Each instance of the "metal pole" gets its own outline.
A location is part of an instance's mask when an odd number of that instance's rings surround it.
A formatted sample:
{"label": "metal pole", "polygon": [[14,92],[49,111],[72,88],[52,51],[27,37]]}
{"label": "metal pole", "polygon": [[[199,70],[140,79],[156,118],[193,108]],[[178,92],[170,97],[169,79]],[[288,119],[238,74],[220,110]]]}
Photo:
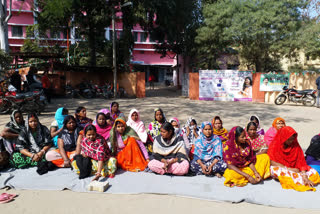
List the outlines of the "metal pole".
{"label": "metal pole", "polygon": [[114,96],[116,99],[117,95],[117,73],[116,56],[116,40],[115,23],[115,8],[113,8],[112,13],[112,24],[113,36],[112,40],[113,46],[113,69],[114,85]]}

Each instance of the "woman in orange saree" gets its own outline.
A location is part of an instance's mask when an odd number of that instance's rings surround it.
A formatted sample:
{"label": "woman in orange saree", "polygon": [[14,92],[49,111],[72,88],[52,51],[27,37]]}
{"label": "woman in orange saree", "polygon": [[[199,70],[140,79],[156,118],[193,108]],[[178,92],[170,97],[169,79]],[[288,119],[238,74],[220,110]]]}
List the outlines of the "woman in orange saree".
{"label": "woman in orange saree", "polygon": [[118,164],[123,170],[135,172],[143,171],[147,166],[149,158],[148,153],[142,142],[140,140],[137,133],[130,127],[126,125],[126,122],[121,118],[117,118],[114,123],[113,127],[110,133],[110,141],[111,139],[113,153],[116,154],[117,162]]}

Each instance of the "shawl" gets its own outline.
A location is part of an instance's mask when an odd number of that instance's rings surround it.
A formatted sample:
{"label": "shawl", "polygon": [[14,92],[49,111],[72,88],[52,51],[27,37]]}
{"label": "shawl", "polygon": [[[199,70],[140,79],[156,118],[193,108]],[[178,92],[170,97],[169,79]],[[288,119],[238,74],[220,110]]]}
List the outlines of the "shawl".
{"label": "shawl", "polygon": [[[109,138],[111,129],[112,129],[112,126],[107,124],[107,121],[105,126],[101,126],[96,122],[95,126],[96,128],[97,134],[101,135],[106,141]],[[98,115],[97,113],[96,120],[97,121],[99,113]]]}
{"label": "shawl", "polygon": [[260,127],[260,120],[258,116],[256,115],[252,115],[251,117],[250,115],[249,122],[251,122],[250,118],[253,116],[257,118],[259,124],[256,125],[258,125],[257,129],[257,133],[260,135],[264,135],[265,133],[264,129]]}
{"label": "shawl", "polygon": [[[202,161],[208,161],[212,160],[216,157],[220,157],[222,160],[222,144],[221,139],[217,136],[213,134],[209,137],[206,137],[201,131],[200,135],[195,142],[195,146],[194,153],[195,156]],[[203,122],[201,126],[202,130],[203,130],[206,125],[210,125],[211,129],[213,125],[209,122]]]}
{"label": "shawl", "polygon": [[35,135],[33,135],[29,126],[28,122],[30,118],[30,114],[27,119],[25,124],[25,128],[21,131],[16,144],[16,148],[20,151],[26,149],[30,151],[32,153],[36,153],[40,152],[43,147],[47,146],[52,144],[52,140],[51,137],[50,132],[47,127],[42,125],[39,121],[38,117],[36,115],[35,117],[38,122]]}
{"label": "shawl", "polygon": [[[118,152],[122,150],[125,146],[123,142],[130,136],[130,137],[134,137],[139,138],[138,134],[134,131],[135,130],[128,126],[127,127],[125,120],[121,118],[117,118],[114,123],[114,124],[110,133],[110,138],[113,143],[117,145],[118,151]],[[123,134],[121,136],[116,130],[116,129],[115,125],[117,121],[121,122],[125,127],[125,130]],[[114,137],[114,132],[117,135],[115,136]]]}
{"label": "shawl", "polygon": [[[166,119],[164,114],[162,110],[163,109],[157,108],[154,110],[154,120],[150,123],[148,128],[148,132],[154,140],[159,134],[160,136],[160,129],[162,125],[162,124],[166,122]],[[161,112],[163,116],[163,120],[162,123],[158,122],[155,117],[157,111],[160,111]]]}
{"label": "shawl", "polygon": [[105,140],[99,135],[97,135],[96,139],[93,141],[85,137],[81,142],[81,153],[82,153],[91,158],[97,161],[107,161],[110,157],[110,151],[108,146]]}
{"label": "shawl", "polygon": [[213,134],[217,136],[219,136],[219,137],[223,143],[227,141],[228,139],[228,133],[227,129],[223,128],[223,123],[221,119],[220,119],[222,127],[220,130],[215,129],[213,125],[214,125],[215,119],[216,118],[215,116],[212,120],[211,125],[212,123],[213,130]]}
{"label": "shawl", "polygon": [[[193,128],[190,124],[193,119],[194,121],[194,118],[190,117],[189,117],[185,125],[182,129],[183,134],[187,134],[187,127],[189,127],[190,131],[189,135],[187,137],[190,144],[192,144],[196,138],[195,137],[193,132]],[[200,133],[200,127],[196,127],[196,131],[199,137]]]}
{"label": "shawl", "polygon": [[264,140],[264,135],[259,135],[257,132],[256,135],[253,140],[248,134],[247,132],[247,137],[249,140],[251,144],[252,148],[255,152],[259,152],[261,149],[266,148],[267,148],[266,144]]}
{"label": "shawl", "polygon": [[112,104],[114,103],[113,101],[110,105],[110,115],[113,120],[117,119],[119,117],[124,118],[124,114],[119,110],[115,113],[112,113]]}
{"label": "shawl", "polygon": [[236,142],[236,138],[235,136],[237,127],[233,127],[230,131],[228,137],[228,141],[224,144],[223,145],[223,158],[227,164],[235,165],[236,167],[241,168],[246,167],[251,163],[255,164],[256,162],[256,157],[254,154],[250,141],[247,138],[244,150],[242,152],[240,147]]}
{"label": "shawl", "polygon": [[76,145],[80,130],[78,127],[71,133],[64,126],[64,129],[59,133],[59,137],[58,138],[63,140],[64,146],[64,150],[70,152],[75,150],[76,149]]}
{"label": "shawl", "polygon": [[80,119],[78,115],[76,113],[75,117],[76,121],[78,127],[82,130],[84,129],[86,125],[91,124],[93,122],[92,119],[86,117],[81,119]]}
{"label": "shawl", "polygon": [[[64,120],[67,115],[63,115],[62,113],[64,108],[62,107],[60,108],[58,108],[55,114],[55,119],[57,122],[58,126],[58,130],[64,126]],[[57,146],[58,136],[58,135],[54,137],[53,140],[55,146]]]}
{"label": "shawl", "polygon": [[12,120],[6,124],[5,127],[9,129],[10,129],[10,131],[16,134],[19,134],[24,127],[25,127],[24,122],[24,120],[22,124],[18,124],[15,119],[14,116],[17,112],[19,112],[18,110],[14,110],[10,116],[10,120]]}
{"label": "shawl", "polygon": [[161,159],[161,157],[176,158],[176,156],[179,160],[179,163],[182,159],[185,160],[189,160],[188,157],[183,138],[181,136],[177,136],[173,134],[173,136],[169,141],[164,139],[163,139],[161,135],[158,135],[155,139],[153,143],[153,156],[157,159]]}
{"label": "shawl", "polygon": [[[111,114],[109,110],[105,108],[106,109],[102,109],[97,113],[104,113],[105,115],[109,114],[110,115]],[[95,120],[91,123],[94,125],[96,125],[96,120]]]}
{"label": "shawl", "polygon": [[302,171],[308,171],[311,167],[307,165],[304,155],[303,151],[300,146],[297,139],[297,136],[296,137],[293,142],[288,148],[284,148],[284,143],[293,135],[298,133],[292,128],[293,127],[287,126],[278,130],[278,131],[273,141],[270,145],[268,150],[268,154],[271,160],[284,165],[287,167],[293,168],[297,168]]}
{"label": "shawl", "polygon": [[175,122],[178,124],[178,129],[180,129],[176,132],[175,130],[175,134],[181,136],[183,135],[183,133],[181,129],[180,128],[180,120],[179,122],[178,118],[174,117],[169,120],[170,123]]}
{"label": "shawl", "polygon": [[313,157],[318,160],[320,160],[320,134],[315,136],[311,139],[311,142],[308,148],[305,153],[305,154]]}
{"label": "shawl", "polygon": [[[143,143],[146,143],[148,137],[147,132],[145,128],[144,124],[141,120],[140,118],[140,114],[138,110],[134,109],[132,109],[129,114],[127,123],[126,123],[128,127],[130,127],[136,132]],[[131,117],[134,112],[136,112],[138,116],[138,117],[137,121],[133,121]]]}
{"label": "shawl", "polygon": [[273,121],[272,126],[265,134],[264,137],[265,143],[269,146],[273,140],[276,135],[278,130],[277,129],[276,123],[280,121],[283,121],[285,125],[285,120],[282,118],[279,117],[277,118]]}

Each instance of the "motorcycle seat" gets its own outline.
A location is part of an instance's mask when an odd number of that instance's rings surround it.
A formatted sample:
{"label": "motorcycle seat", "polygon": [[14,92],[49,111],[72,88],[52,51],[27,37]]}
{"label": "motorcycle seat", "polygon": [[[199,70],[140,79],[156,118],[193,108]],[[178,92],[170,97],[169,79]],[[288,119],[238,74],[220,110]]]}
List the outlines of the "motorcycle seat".
{"label": "motorcycle seat", "polygon": [[306,90],[298,90],[297,92],[301,94],[303,94],[312,93],[313,89],[308,89]]}
{"label": "motorcycle seat", "polygon": [[17,99],[21,99],[25,98],[25,93],[17,93],[15,97]]}

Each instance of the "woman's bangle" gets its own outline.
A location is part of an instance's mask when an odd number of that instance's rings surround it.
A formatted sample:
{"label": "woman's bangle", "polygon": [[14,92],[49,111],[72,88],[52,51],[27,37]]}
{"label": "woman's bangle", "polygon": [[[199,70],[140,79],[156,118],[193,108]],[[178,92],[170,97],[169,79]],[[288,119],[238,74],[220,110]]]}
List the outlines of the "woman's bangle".
{"label": "woman's bangle", "polygon": [[100,172],[96,172],[95,175],[102,176]]}
{"label": "woman's bangle", "polygon": [[36,154],[34,153],[32,153],[31,159],[33,159]]}

